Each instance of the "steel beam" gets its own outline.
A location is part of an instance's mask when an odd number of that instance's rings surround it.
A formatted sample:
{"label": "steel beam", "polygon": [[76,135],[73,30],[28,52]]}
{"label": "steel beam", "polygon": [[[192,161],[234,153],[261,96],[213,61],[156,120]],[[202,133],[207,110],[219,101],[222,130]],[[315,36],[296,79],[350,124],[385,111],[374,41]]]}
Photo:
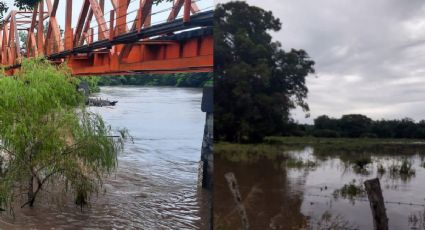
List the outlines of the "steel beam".
{"label": "steel beam", "polygon": [[68,50],[73,48],[73,39],[72,20],[72,0],[66,0],[66,7],[65,26],[65,39],[64,37],[65,45],[65,49]]}
{"label": "steel beam", "polygon": [[[154,0],[139,0],[139,9],[133,9],[129,12],[138,12],[130,28],[127,25],[129,0],[111,0],[114,6],[114,10],[110,11],[110,20],[106,21],[104,15],[104,0],[83,0],[77,23],[74,30],[72,26],[73,0],[66,0],[66,15],[58,15],[59,0],[42,0],[37,3],[32,12],[20,11],[13,11],[6,16],[0,28],[0,63],[6,70],[6,74],[14,74],[21,64],[21,51],[25,57],[36,57],[42,55],[56,64],[66,62],[74,75],[100,75],[144,73],[206,72],[211,72],[213,68],[213,38],[212,34],[213,18],[213,11],[205,12],[200,12],[196,5],[189,0],[176,0],[174,7],[170,12],[167,22],[154,25],[151,25],[152,6]],[[28,32],[28,37],[21,49],[18,33],[20,29]],[[58,17],[65,17],[65,32],[62,36],[58,23]],[[184,11],[184,17],[176,19],[182,7]],[[93,15],[97,24],[91,27],[91,23]],[[45,28],[44,21],[48,23]]]}
{"label": "steel beam", "polygon": [[44,53],[44,34],[43,29],[44,29],[43,25],[44,19],[44,1],[40,1],[38,4],[39,8],[38,15],[39,15],[37,29],[37,43],[38,53],[39,55],[43,55]]}

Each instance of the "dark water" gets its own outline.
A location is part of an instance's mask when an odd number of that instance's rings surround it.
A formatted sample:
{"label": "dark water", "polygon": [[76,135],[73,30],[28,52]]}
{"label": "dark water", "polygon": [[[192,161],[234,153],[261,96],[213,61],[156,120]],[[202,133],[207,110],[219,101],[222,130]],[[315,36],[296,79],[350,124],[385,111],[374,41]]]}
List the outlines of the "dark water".
{"label": "dark water", "polygon": [[[373,229],[373,222],[368,200],[364,193],[350,196],[335,192],[346,184],[354,184],[360,188],[365,180],[378,177],[380,180],[390,225],[390,229],[425,229],[425,165],[424,161],[425,146],[398,146],[394,145],[369,149],[353,150],[348,151],[316,148],[309,146],[288,150],[283,149],[260,156],[253,153],[237,157],[233,154],[215,154],[215,190],[214,196],[220,198],[214,200],[215,223],[216,229],[240,229],[240,218],[235,208],[233,199],[224,177],[225,172],[233,171],[239,183],[242,197],[251,226],[255,229]],[[401,174],[390,170],[400,166],[403,161],[411,163],[410,174]],[[361,169],[353,163],[364,157],[370,158],[372,162]],[[377,171],[382,166],[386,172]]]}
{"label": "dark water", "polygon": [[119,101],[116,107],[105,107],[93,109],[102,115],[105,121],[115,127],[126,127],[134,138],[134,143],[128,143],[124,152],[119,157],[118,171],[106,180],[106,193],[92,198],[90,207],[82,211],[72,203],[72,199],[63,198],[61,207],[54,202],[43,202],[51,199],[46,195],[36,204],[34,209],[25,208],[15,210],[15,220],[9,217],[3,216],[0,220],[0,229],[181,229],[204,229],[205,195],[197,187],[198,168],[205,116],[200,109],[202,93],[201,89],[190,89],[159,87],[104,87],[97,96]]}

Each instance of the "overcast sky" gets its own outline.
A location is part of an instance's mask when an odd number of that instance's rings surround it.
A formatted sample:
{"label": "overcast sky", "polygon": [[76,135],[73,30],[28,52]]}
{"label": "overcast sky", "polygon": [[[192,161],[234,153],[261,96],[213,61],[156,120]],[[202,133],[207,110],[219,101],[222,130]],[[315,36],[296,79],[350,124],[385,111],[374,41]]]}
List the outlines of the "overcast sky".
{"label": "overcast sky", "polygon": [[334,117],[339,117],[343,114],[354,113],[361,113],[376,119],[384,118],[388,119],[410,117],[416,120],[425,119],[425,0],[358,0],[354,1],[350,0],[248,0],[247,2],[271,11],[283,22],[283,29],[274,35],[275,40],[281,41],[286,49],[294,48],[299,49],[305,49],[316,63],[317,77],[311,75],[307,81],[309,92],[308,100],[311,110],[311,118],[306,119],[301,111],[295,111],[293,117],[300,122],[312,122],[312,119],[322,114],[328,114]]}

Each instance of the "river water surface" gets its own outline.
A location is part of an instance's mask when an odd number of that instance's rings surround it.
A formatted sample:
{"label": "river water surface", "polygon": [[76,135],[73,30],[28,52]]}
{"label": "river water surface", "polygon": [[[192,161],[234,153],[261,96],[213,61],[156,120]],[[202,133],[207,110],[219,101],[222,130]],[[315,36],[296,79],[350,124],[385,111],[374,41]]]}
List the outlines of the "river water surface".
{"label": "river water surface", "polygon": [[105,181],[106,193],[92,198],[90,207],[81,210],[69,199],[62,200],[58,206],[55,202],[43,202],[52,199],[46,195],[33,208],[15,209],[15,218],[4,215],[0,218],[0,229],[204,229],[206,221],[202,218],[206,215],[206,194],[197,189],[198,167],[205,117],[201,110],[202,89],[196,89],[161,87],[101,87],[101,93],[94,96],[119,101],[115,107],[92,108],[101,115],[106,122],[117,128],[127,128],[134,139],[134,143],[127,143],[125,150],[118,158],[118,171]]}

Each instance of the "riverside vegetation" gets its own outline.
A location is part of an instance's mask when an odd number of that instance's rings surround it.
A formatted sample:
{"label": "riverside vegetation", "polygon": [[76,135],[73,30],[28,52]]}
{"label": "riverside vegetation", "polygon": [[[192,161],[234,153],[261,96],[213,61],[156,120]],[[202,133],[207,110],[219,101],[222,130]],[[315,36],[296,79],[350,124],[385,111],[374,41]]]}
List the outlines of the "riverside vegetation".
{"label": "riverside vegetation", "polygon": [[117,165],[117,155],[123,148],[124,142],[128,135],[126,130],[117,130],[118,134],[112,139],[113,131],[109,125],[105,124],[100,116],[85,109],[83,96],[75,90],[79,80],[71,76],[66,66],[54,66],[42,59],[23,60],[20,71],[13,77],[0,77],[0,209],[13,211],[13,203],[20,202],[21,207],[35,205],[38,196],[42,193],[47,193],[51,189],[60,190],[59,193],[68,193],[74,195],[76,204],[83,205],[89,201],[91,194],[99,192],[102,185],[103,177],[113,172]]}
{"label": "riverside vegetation", "polygon": [[94,76],[82,77],[83,80],[88,83],[91,93],[100,92],[100,86],[118,86],[122,85],[145,86],[164,86],[183,87],[187,87],[196,88],[203,87],[208,85],[212,86],[213,82],[211,73],[179,73],[177,74],[149,74],[125,76],[104,76],[100,77]]}

